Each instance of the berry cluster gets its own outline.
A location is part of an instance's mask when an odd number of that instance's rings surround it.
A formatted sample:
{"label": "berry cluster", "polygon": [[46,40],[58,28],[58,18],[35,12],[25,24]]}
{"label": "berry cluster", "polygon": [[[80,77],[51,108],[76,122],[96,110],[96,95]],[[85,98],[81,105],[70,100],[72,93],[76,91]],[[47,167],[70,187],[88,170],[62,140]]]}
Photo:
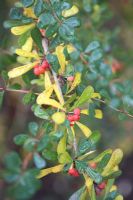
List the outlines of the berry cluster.
{"label": "berry cluster", "polygon": [[77,171],[78,170],[73,167],[68,170],[68,174],[74,177],[79,177],[79,172]]}
{"label": "berry cluster", "polygon": [[42,60],[44,61],[40,64],[35,65],[34,68],[34,74],[38,76],[39,75],[45,73],[45,71],[49,70],[50,66],[47,60],[45,59],[46,60]]}
{"label": "berry cluster", "polygon": [[74,109],[74,110],[73,114],[69,114],[67,117],[67,118],[70,122],[70,126],[73,126],[75,122],[80,120],[80,116],[81,110],[78,108]]}

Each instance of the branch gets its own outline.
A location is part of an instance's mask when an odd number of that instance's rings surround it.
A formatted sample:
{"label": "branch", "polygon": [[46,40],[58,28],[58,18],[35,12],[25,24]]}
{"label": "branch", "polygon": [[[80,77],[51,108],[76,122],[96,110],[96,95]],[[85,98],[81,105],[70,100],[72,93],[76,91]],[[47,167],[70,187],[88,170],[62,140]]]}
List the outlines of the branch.
{"label": "branch", "polygon": [[[54,79],[55,83],[56,84],[61,97],[64,103],[65,103],[64,99],[60,85],[60,84],[58,80],[56,72],[53,72],[55,71],[51,69]],[[45,37],[42,41],[42,45],[46,56],[49,52],[48,47],[48,42],[46,38]]]}
{"label": "branch", "polygon": [[[17,90],[9,88],[2,88],[1,86],[0,91],[16,92],[17,93],[27,94],[31,92],[30,90]],[[39,95],[39,93],[34,93],[35,95]]]}
{"label": "branch", "polygon": [[100,99],[94,98],[93,99],[93,100],[98,101],[104,104],[113,110],[117,112],[122,113],[126,115],[131,118],[133,118],[133,115],[132,115],[126,111],[124,110],[118,109],[112,106],[107,104],[106,101]]}

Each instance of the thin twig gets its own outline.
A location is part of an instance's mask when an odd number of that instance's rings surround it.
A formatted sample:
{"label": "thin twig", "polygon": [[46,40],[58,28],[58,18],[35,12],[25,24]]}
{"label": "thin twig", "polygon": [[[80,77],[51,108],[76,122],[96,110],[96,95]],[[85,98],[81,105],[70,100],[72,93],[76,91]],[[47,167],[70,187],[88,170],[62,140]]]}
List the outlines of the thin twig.
{"label": "thin twig", "polygon": [[[31,92],[30,90],[19,90],[8,88],[2,88],[1,86],[0,91],[16,92],[17,93],[27,94]],[[39,95],[39,93],[34,93],[35,95]]]}
{"label": "thin twig", "polygon": [[51,6],[52,12],[52,13],[54,17],[58,22],[60,24],[62,24],[62,22],[58,17],[56,13],[54,11],[52,7],[51,1],[50,0],[46,0],[47,3]]}
{"label": "thin twig", "polygon": [[124,110],[119,109],[107,104],[106,101],[105,101],[101,99],[94,98],[92,99],[100,102],[104,104],[113,110],[117,112],[123,113],[124,114],[131,118],[133,118],[133,115],[132,115],[126,111]]}

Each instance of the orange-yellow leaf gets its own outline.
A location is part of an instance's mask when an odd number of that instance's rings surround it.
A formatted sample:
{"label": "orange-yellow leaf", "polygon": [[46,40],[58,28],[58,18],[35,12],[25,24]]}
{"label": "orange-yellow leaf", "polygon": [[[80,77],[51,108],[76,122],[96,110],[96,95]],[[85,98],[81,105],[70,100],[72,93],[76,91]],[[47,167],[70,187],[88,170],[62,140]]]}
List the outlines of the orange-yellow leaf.
{"label": "orange-yellow leaf", "polygon": [[66,138],[67,140],[66,133],[60,140],[57,147],[57,151],[58,155],[64,153],[66,150]]}
{"label": "orange-yellow leaf", "polygon": [[75,49],[73,45],[69,44],[68,46],[67,44],[67,50],[69,54],[73,52],[74,50],[75,52]]}
{"label": "orange-yellow leaf", "polygon": [[24,8],[24,15],[30,18],[36,19],[36,17],[33,11],[32,7],[27,7],[29,8]]}
{"label": "orange-yellow leaf", "polygon": [[37,63],[38,62],[33,62],[35,63],[30,63],[26,65],[18,67],[15,68],[8,72],[9,79],[10,78],[14,78],[22,75],[32,69]]}
{"label": "orange-yellow leaf", "polygon": [[20,26],[15,27],[11,28],[11,30],[12,34],[16,35],[20,35],[35,27],[35,25],[33,22],[32,24]]}
{"label": "orange-yellow leaf", "polygon": [[92,133],[90,129],[86,126],[83,124],[79,122],[76,122],[76,123],[81,130],[87,138],[88,137],[92,134]]}
{"label": "orange-yellow leaf", "polygon": [[93,93],[92,98],[97,98],[101,99],[101,95],[98,93]]}
{"label": "orange-yellow leaf", "polygon": [[62,165],[59,165],[49,168],[41,170],[39,175],[36,177],[39,179],[51,173],[59,173],[61,170],[62,172],[62,170],[64,166],[65,165],[60,164]]}
{"label": "orange-yellow leaf", "polygon": [[64,48],[64,47],[60,45],[61,46],[57,46],[56,49],[56,54],[58,58],[60,66],[61,67],[59,71],[60,74],[63,74],[65,70],[66,64],[65,56],[63,52]]}
{"label": "orange-yellow leaf", "polygon": [[49,73],[50,72],[46,71],[44,77],[44,81],[45,89],[49,89],[47,88],[51,87],[52,84]]}
{"label": "orange-yellow leaf", "polygon": [[22,50],[29,52],[33,51],[32,50],[33,44],[33,40],[30,36],[22,47]]}
{"label": "orange-yellow leaf", "polygon": [[78,7],[74,5],[69,9],[67,10],[63,10],[62,12],[62,16],[66,18],[66,17],[70,17],[77,14],[79,11]]}
{"label": "orange-yellow leaf", "polygon": [[57,85],[55,84],[53,85],[55,93],[61,105],[64,105],[64,100],[59,90]]}
{"label": "orange-yellow leaf", "polygon": [[103,118],[103,114],[101,110],[99,109],[95,109],[95,118],[102,119]]}
{"label": "orange-yellow leaf", "polygon": [[40,94],[39,95],[37,98],[37,104],[42,105],[45,99],[51,98],[49,97],[52,95],[53,91],[53,86],[50,87]]}
{"label": "orange-yellow leaf", "polygon": [[34,58],[39,60],[39,57],[37,53],[34,53],[26,51],[22,49],[16,49],[16,54],[23,57],[30,58]]}

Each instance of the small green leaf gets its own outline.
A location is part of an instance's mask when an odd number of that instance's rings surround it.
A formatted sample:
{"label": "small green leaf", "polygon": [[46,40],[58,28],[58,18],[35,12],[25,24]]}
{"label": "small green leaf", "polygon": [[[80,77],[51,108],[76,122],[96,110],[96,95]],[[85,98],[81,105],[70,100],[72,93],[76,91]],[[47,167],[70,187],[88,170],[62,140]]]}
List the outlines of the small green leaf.
{"label": "small green leaf", "polygon": [[34,12],[37,17],[39,17],[42,12],[44,11],[46,3],[42,0],[37,0],[34,7]]}
{"label": "small green leaf", "polygon": [[46,109],[45,111],[41,106],[37,105],[34,110],[34,112],[35,116],[36,116],[42,119],[48,120],[49,119],[49,115]]}
{"label": "small green leaf", "polygon": [[50,25],[54,25],[56,22],[56,21],[52,14],[51,14],[47,12],[46,12],[42,14],[41,14],[39,18],[39,20],[38,27],[41,28],[46,28]]}
{"label": "small green leaf", "polygon": [[22,10],[20,8],[14,7],[16,8],[11,8],[10,13],[9,15],[11,19],[16,20],[20,20],[22,17]]}
{"label": "small green leaf", "polygon": [[89,53],[94,50],[100,47],[100,45],[98,41],[94,41],[90,43],[85,50],[85,53]]}
{"label": "small green leaf", "polygon": [[41,52],[43,53],[42,41],[42,37],[40,32],[38,28],[36,26],[31,32],[31,36],[34,41],[38,47]]}
{"label": "small green leaf", "polygon": [[108,154],[104,155],[104,156],[100,162],[99,162],[97,166],[97,170],[101,173],[102,172],[104,168],[107,164],[109,161],[111,157],[111,154]]}
{"label": "small green leaf", "polygon": [[23,145],[28,138],[29,136],[25,134],[18,134],[20,135],[16,135],[14,138],[14,143],[17,145]]}
{"label": "small green leaf", "polygon": [[64,24],[70,27],[74,28],[80,26],[80,21],[75,17],[70,17],[72,18],[68,18],[68,19],[64,21]]}
{"label": "small green leaf", "polygon": [[46,159],[50,161],[56,161],[58,156],[56,155],[58,154],[54,151],[49,150],[45,150],[42,152],[42,156]]}
{"label": "small green leaf", "polygon": [[65,25],[67,24],[62,24],[59,28],[59,34],[62,39],[69,42],[73,42],[74,40],[74,29],[69,26]]}
{"label": "small green leaf", "polygon": [[94,182],[98,184],[102,182],[102,176],[96,171],[89,167],[85,167],[87,168],[85,170],[89,177],[94,180]]}
{"label": "small green leaf", "polygon": [[48,135],[44,135],[46,136],[43,136],[39,142],[37,148],[38,153],[39,152],[45,149],[48,145],[50,141],[50,137]]}
{"label": "small green leaf", "polygon": [[76,102],[75,103],[73,107],[72,108],[80,107],[82,105],[90,100],[94,92],[94,89],[90,86],[88,86],[83,92]]}
{"label": "small green leaf", "polygon": [[46,166],[46,162],[45,161],[38,153],[34,153],[34,156],[33,157],[35,166],[39,169],[44,168]]}
{"label": "small green leaf", "polygon": [[89,62],[92,63],[101,59],[103,56],[101,49],[97,49],[92,52],[90,57],[89,58]]}
{"label": "small green leaf", "polygon": [[24,7],[29,7],[33,5],[35,0],[21,0],[21,4],[22,3]]}
{"label": "small green leaf", "polygon": [[35,122],[30,122],[28,127],[30,132],[30,134],[31,132],[33,136],[36,136],[38,132],[38,130],[39,128],[37,123]]}
{"label": "small green leaf", "polygon": [[30,36],[30,31],[28,31],[26,32],[19,36],[21,37],[18,38],[18,42],[19,46],[23,46],[27,40]]}
{"label": "small green leaf", "polygon": [[13,152],[11,152],[7,154],[4,158],[4,163],[7,169],[14,171],[18,171],[19,167],[20,169],[21,164],[21,160],[18,154],[19,153]]}
{"label": "small green leaf", "polygon": [[48,61],[52,67],[53,70],[58,73],[58,71],[60,68],[59,62],[57,56],[52,54],[48,54],[46,57]]}
{"label": "small green leaf", "polygon": [[54,35],[56,32],[58,28],[58,24],[56,23],[53,25],[48,26],[47,30],[46,28],[46,33],[45,34],[47,38],[48,36],[48,38]]}

